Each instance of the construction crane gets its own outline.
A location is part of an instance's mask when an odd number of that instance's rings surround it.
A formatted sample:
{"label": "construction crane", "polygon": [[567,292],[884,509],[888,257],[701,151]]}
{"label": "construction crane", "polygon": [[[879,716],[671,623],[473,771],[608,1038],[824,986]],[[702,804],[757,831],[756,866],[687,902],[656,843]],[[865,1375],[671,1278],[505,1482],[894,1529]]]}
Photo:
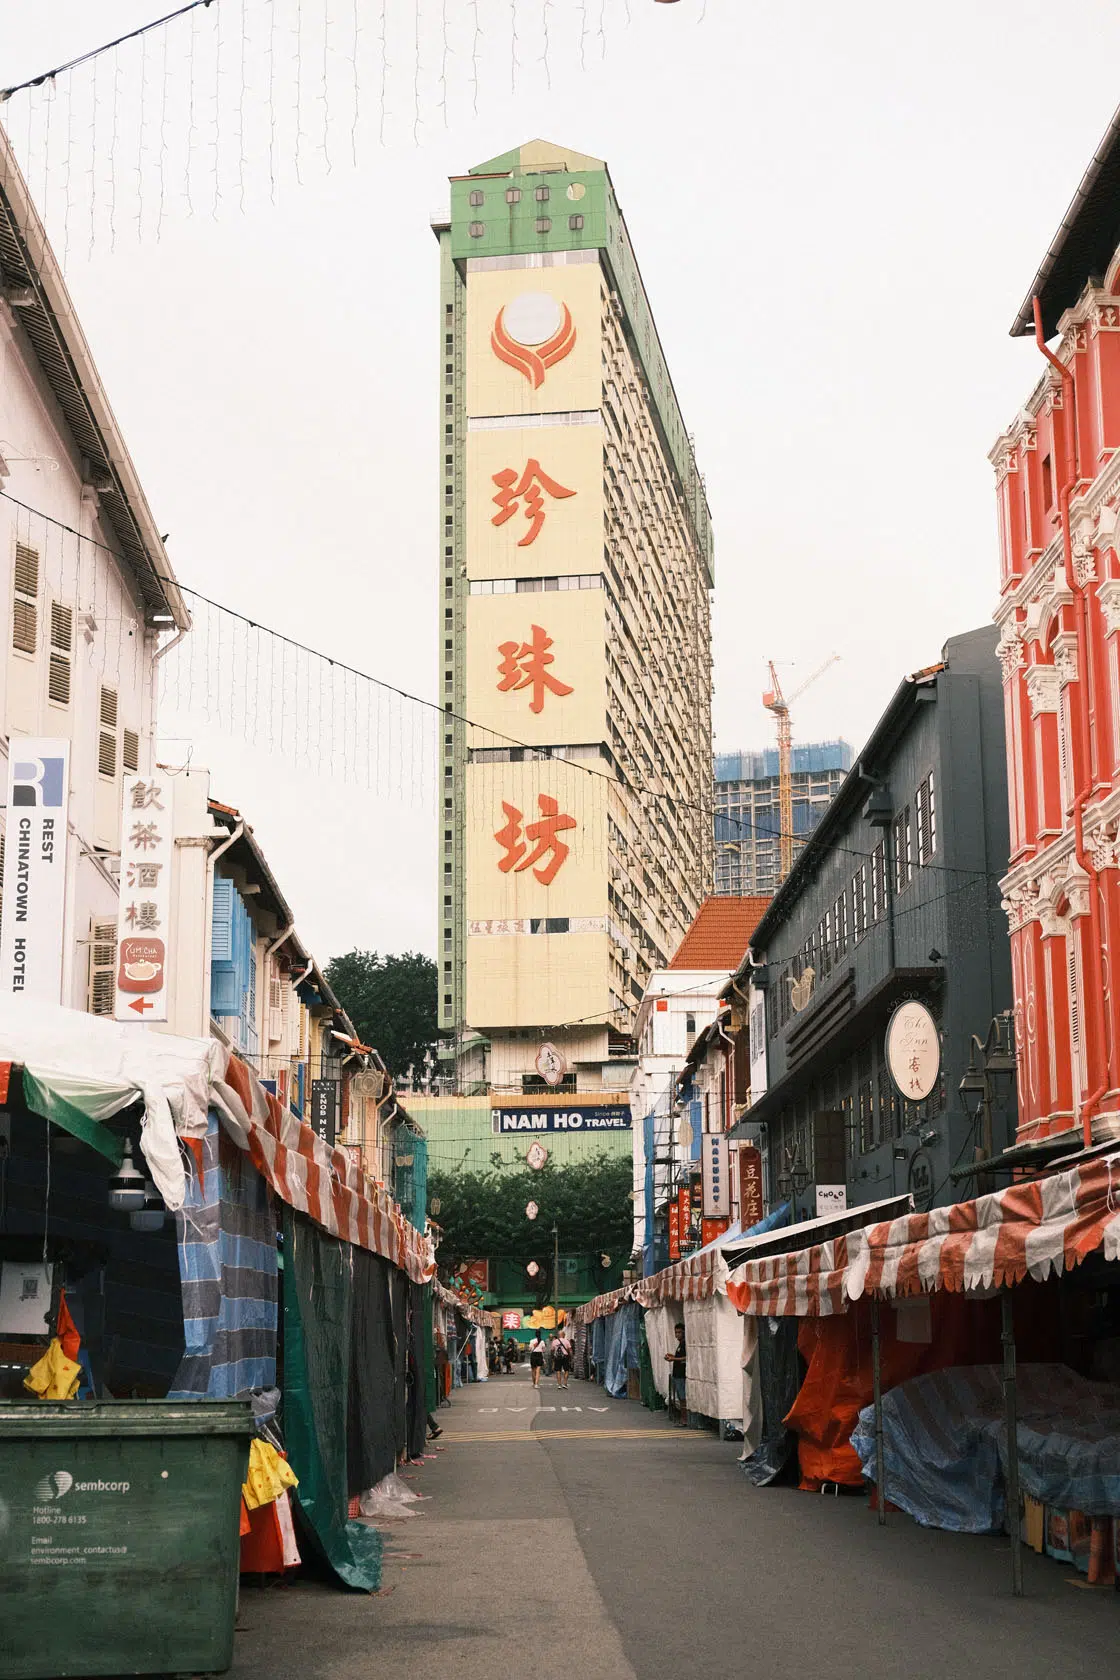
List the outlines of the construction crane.
{"label": "construction crane", "polygon": [[783,694],[774,663],[768,661],[771,688],[761,696],[764,707],[774,713],[777,720],[779,771],[779,854],[780,858],[779,881],[783,881],[791,871],[793,859],[793,839],[790,706],[841,656],[834,652],[787,698]]}

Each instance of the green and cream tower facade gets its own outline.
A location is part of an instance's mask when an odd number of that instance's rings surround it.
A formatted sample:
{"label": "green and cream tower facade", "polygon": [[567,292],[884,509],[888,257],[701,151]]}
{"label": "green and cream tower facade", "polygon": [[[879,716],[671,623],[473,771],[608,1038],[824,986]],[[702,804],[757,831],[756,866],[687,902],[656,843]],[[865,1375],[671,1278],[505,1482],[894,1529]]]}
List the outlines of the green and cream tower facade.
{"label": "green and cream tower facade", "polygon": [[450,221],[436,225],[441,257],[440,594],[442,807],[439,834],[440,1021],[461,1087],[529,1092],[541,1086],[537,1056],[546,1042],[561,1052],[563,1090],[616,1090],[626,1084],[633,1021],[648,972],[666,965],[712,882],[711,640],[712,534],[704,490],[609,173],[599,161],[537,140],[451,181]]}

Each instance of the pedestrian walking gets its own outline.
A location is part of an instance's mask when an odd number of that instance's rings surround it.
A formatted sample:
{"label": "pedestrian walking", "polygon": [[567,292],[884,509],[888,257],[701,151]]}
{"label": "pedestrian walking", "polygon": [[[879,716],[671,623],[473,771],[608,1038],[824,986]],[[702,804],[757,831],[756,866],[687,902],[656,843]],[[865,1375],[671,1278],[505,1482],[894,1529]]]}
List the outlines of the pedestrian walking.
{"label": "pedestrian walking", "polygon": [[529,1345],[529,1354],[532,1382],[533,1387],[539,1389],[547,1346],[539,1330]]}
{"label": "pedestrian walking", "polygon": [[686,1356],[685,1328],[682,1322],[675,1325],[676,1347],[665,1354],[665,1358],[671,1365],[669,1391],[670,1409],[676,1411],[681,1426],[687,1425],[686,1394]]}
{"label": "pedestrian walking", "polygon": [[567,1390],[572,1366],[573,1345],[564,1328],[557,1332],[552,1344],[553,1367],[557,1377],[557,1388]]}

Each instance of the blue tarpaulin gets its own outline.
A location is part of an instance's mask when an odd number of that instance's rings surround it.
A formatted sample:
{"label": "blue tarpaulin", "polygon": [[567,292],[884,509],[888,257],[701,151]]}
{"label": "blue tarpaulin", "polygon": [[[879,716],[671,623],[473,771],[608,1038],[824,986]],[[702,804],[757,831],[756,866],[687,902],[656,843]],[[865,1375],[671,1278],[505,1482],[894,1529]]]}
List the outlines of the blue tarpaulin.
{"label": "blue tarpaulin", "polygon": [[640,1369],[639,1308],[636,1303],[626,1302],[613,1314],[601,1321],[606,1327],[605,1339],[606,1345],[604,1384],[608,1393],[617,1398],[626,1397],[628,1369]]}
{"label": "blue tarpaulin", "polygon": [[[1005,1525],[1006,1428],[1000,1366],[990,1364],[947,1369],[910,1380],[883,1396],[886,1489],[889,1499],[925,1526],[972,1533],[997,1532]],[[1017,1375],[1019,1474],[1021,1490],[1047,1505],[1095,1516],[1120,1515],[1120,1394],[1114,1386],[1090,1382],[1061,1365],[1020,1365]],[[864,1407],[851,1439],[866,1478],[875,1479],[874,1407]]]}

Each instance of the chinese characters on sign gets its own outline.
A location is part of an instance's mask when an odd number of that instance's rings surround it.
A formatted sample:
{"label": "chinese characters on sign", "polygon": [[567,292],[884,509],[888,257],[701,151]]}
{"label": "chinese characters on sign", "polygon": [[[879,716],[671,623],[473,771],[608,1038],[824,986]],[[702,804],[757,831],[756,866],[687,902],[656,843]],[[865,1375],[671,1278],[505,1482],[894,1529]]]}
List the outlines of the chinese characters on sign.
{"label": "chinese characters on sign", "polygon": [[553,642],[542,627],[534,624],[531,628],[531,641],[524,643],[509,641],[498,645],[503,658],[497,669],[502,679],[497,686],[499,692],[519,691],[528,688],[532,688],[531,711],[539,714],[543,709],[546,690],[559,697],[570,695],[574,689],[550,673],[547,668],[555,662],[551,649]]}
{"label": "chinese characters on sign", "polygon": [[902,1096],[909,1101],[920,1102],[930,1095],[937,1083],[940,1070],[940,1041],[937,1025],[925,1004],[915,1000],[908,1000],[898,1005],[890,1019],[886,1039],[886,1057],[891,1078]]}
{"label": "chinese characters on sign", "polygon": [[741,1144],[738,1151],[740,1217],[741,1229],[746,1232],[764,1217],[761,1152],[753,1145]]}
{"label": "chinese characters on sign", "polygon": [[730,1183],[728,1138],[725,1133],[703,1133],[702,1140],[703,1206],[703,1218],[716,1219],[730,1215]]}
{"label": "chinese characters on sign", "polygon": [[[558,801],[550,795],[538,794],[540,821],[524,824],[523,813],[504,800],[501,805],[507,821],[494,837],[505,850],[505,855],[499,860],[498,867],[503,873],[518,872],[531,868],[536,879],[543,885],[550,885],[570,853],[570,847],[558,838],[559,833],[576,828],[577,824],[575,817],[561,813]],[[528,845],[529,840],[534,842],[531,850]],[[547,858],[542,867],[536,867]]]}
{"label": "chinese characters on sign", "polygon": [[173,846],[171,779],[157,772],[154,777],[133,776],[124,781],[121,839],[121,863],[115,1019],[165,1022],[168,1018],[167,965]]}
{"label": "chinese characters on sign", "polygon": [[669,1259],[672,1261],[680,1258],[680,1212],[678,1199],[674,1197],[669,1203],[668,1212],[668,1247]]}
{"label": "chinese characters on sign", "polygon": [[555,500],[571,498],[577,492],[562,485],[543,470],[536,458],[529,458],[520,476],[514,468],[506,468],[491,476],[499,493],[492,498],[499,511],[490,521],[498,528],[521,510],[529,524],[529,531],[517,542],[518,547],[531,546],[545,523],[546,513],[542,490]]}
{"label": "chinese characters on sign", "polygon": [[68,837],[69,742],[64,739],[28,739],[12,735],[9,743],[6,840],[3,882],[3,916],[0,946],[1,990],[56,1004],[60,1001],[62,983],[66,861]]}

